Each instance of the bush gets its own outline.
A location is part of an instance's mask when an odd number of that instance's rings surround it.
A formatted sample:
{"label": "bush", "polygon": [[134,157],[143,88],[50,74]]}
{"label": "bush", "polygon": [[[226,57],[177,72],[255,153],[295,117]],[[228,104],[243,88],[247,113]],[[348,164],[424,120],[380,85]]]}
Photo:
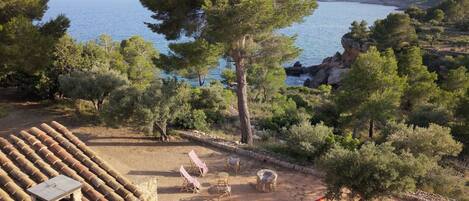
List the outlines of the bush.
{"label": "bush", "polygon": [[310,159],[314,159],[319,157],[329,151],[332,147],[336,146],[340,146],[346,149],[355,150],[359,146],[360,142],[356,139],[353,138],[351,134],[344,136],[338,136],[333,133],[333,128],[327,126],[322,123],[312,125],[308,122],[304,122],[300,124],[292,126],[289,130],[285,131],[289,147],[295,155],[305,158]]}
{"label": "bush", "polygon": [[220,123],[224,120],[222,112],[226,110],[233,101],[234,97],[233,93],[229,90],[225,89],[223,85],[219,82],[212,82],[209,87],[193,88],[190,103],[192,108],[196,110],[201,110],[205,113],[208,122],[213,123]]}
{"label": "bush", "polygon": [[443,107],[430,104],[426,104],[424,105],[420,105],[416,108],[409,114],[408,121],[409,124],[415,125],[423,127],[427,127],[432,123],[444,126],[448,125],[452,117],[451,112],[447,110],[447,109]]}
{"label": "bush", "polygon": [[321,155],[327,151],[331,143],[328,142],[329,136],[333,136],[333,129],[324,125],[323,123],[318,124],[313,126],[308,122],[304,122],[300,124],[292,126],[287,132],[286,130],[287,141],[293,151],[298,155],[303,156],[309,159],[313,159]]}
{"label": "bush", "polygon": [[423,155],[415,157],[408,153],[400,154],[396,154],[393,147],[388,143],[377,145],[373,143],[369,143],[362,146],[360,149],[351,151],[337,146],[325,155],[318,164],[326,174],[325,179],[328,191],[327,195],[331,198],[335,198],[340,200],[343,194],[342,189],[346,188],[351,191],[350,197],[358,197],[363,200],[368,200],[390,196],[396,194],[415,190],[418,182],[418,178],[425,176],[429,171],[435,165],[433,161]]}
{"label": "bush", "polygon": [[458,23],[457,24],[456,26],[459,30],[464,31],[469,31],[469,19],[465,20],[463,20]]}
{"label": "bush", "polygon": [[208,130],[209,125],[206,120],[207,118],[203,110],[192,110],[190,113],[178,118],[177,119],[175,124],[179,127],[185,129],[192,129],[204,131]]}
{"label": "bush", "polygon": [[388,137],[388,141],[392,143],[392,145],[401,150],[407,150],[416,155],[423,154],[429,157],[439,159],[444,156],[457,156],[461,152],[462,148],[462,144],[454,140],[451,135],[451,129],[449,128],[440,126],[435,124],[431,124],[428,128],[419,127],[413,128],[410,126],[403,126]]}
{"label": "bush", "polygon": [[0,118],[6,117],[8,114],[8,108],[7,107],[0,104]]}
{"label": "bush", "polygon": [[278,132],[279,134],[282,130],[286,129],[287,130],[293,126],[298,124],[304,121],[309,121],[310,117],[306,111],[302,108],[298,108],[295,102],[291,99],[284,96],[280,95],[275,98],[271,104],[270,108],[272,112],[272,116],[261,119],[258,125],[261,129],[265,129]]}
{"label": "bush", "polygon": [[425,191],[438,194],[449,197],[454,199],[463,201],[464,200],[469,200],[469,187],[465,187],[465,183],[463,179],[458,174],[454,169],[438,167],[433,170],[422,180],[422,184],[421,188]]}

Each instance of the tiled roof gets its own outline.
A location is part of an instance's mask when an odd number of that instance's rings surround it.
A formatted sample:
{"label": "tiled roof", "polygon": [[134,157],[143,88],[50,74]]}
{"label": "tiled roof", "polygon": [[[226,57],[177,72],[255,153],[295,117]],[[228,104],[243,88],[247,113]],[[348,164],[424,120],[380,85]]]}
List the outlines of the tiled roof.
{"label": "tiled roof", "polygon": [[32,198],[26,193],[26,189],[61,174],[83,183],[82,192],[84,197],[83,200],[96,201],[126,201],[143,200],[143,194],[129,181],[112,168],[99,157],[88,147],[64,126],[56,122],[52,122],[50,126],[46,124],[42,124],[38,127],[34,127],[28,130],[23,130],[17,135],[10,135],[8,139],[0,138],[0,200],[11,201],[28,201]]}

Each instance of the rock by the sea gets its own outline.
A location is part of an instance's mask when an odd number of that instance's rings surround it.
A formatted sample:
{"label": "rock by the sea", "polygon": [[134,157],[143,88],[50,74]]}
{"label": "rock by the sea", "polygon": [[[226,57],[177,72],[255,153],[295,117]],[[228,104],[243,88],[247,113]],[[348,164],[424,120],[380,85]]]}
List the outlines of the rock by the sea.
{"label": "rock by the sea", "polygon": [[309,74],[312,78],[305,81],[304,86],[315,88],[319,87],[320,85],[327,84],[335,86],[338,86],[344,75],[348,73],[352,64],[360,53],[366,52],[370,46],[370,42],[366,41],[357,41],[356,39],[350,38],[347,34],[342,37],[341,42],[345,52],[341,53],[337,52],[334,56],[324,59],[321,64],[307,67],[303,67],[303,66],[300,62],[296,62],[294,66],[290,68],[286,68],[287,75],[294,76],[299,76],[305,74]]}

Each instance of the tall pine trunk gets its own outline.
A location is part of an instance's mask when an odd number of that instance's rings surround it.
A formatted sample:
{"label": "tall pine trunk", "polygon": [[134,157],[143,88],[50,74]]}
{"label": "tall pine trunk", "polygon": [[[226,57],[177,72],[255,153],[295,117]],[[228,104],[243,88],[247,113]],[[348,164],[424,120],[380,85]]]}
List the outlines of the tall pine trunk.
{"label": "tall pine trunk", "polygon": [[239,54],[238,57],[234,57],[235,61],[237,81],[237,90],[238,108],[241,130],[241,142],[249,145],[253,144],[252,132],[251,127],[250,117],[248,105],[247,90],[247,85],[245,68],[244,59]]}
{"label": "tall pine trunk", "polygon": [[198,76],[199,86],[203,86],[205,82],[205,77],[202,75],[198,73],[197,76]]}
{"label": "tall pine trunk", "polygon": [[370,119],[369,126],[369,138],[373,138],[374,134],[374,123],[373,119]]}

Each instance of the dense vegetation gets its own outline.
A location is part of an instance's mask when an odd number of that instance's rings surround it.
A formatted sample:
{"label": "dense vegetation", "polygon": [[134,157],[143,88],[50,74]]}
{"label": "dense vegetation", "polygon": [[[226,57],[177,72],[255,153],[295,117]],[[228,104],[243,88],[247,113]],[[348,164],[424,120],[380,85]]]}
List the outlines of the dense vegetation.
{"label": "dense vegetation", "polygon": [[[150,29],[175,42],[170,45],[170,52],[161,53],[149,42],[138,36],[117,42],[105,34],[94,41],[78,42],[66,34],[69,21],[64,15],[44,24],[37,23],[47,8],[47,1],[33,0],[8,0],[0,2],[0,81],[3,86],[13,86],[29,97],[60,100],[64,99],[88,101],[101,121],[111,126],[129,125],[140,128],[148,134],[158,136],[163,140],[169,140],[170,128],[194,129],[212,132],[241,133],[241,142],[262,150],[285,155],[303,163],[314,163],[325,172],[329,196],[339,198],[345,188],[351,192],[348,196],[366,200],[396,195],[421,189],[461,200],[468,200],[468,187],[460,173],[466,170],[455,164],[469,156],[469,57],[458,47],[469,42],[460,33],[466,33],[469,22],[469,0],[447,0],[435,7],[425,10],[412,6],[404,13],[394,13],[368,27],[365,22],[353,22],[348,36],[370,47],[357,57],[338,87],[323,85],[316,89],[285,86],[286,76],[282,64],[297,57],[300,51],[294,44],[294,37],[281,36],[275,31],[293,23],[312,13],[317,6],[315,0],[225,0],[219,1],[141,0],[142,4],[153,12],[154,23],[146,23]],[[225,59],[229,66],[223,73],[223,80],[207,83],[205,78],[209,71],[218,65],[219,59]],[[181,43],[176,40],[184,36],[192,39]],[[192,86],[187,80],[194,80],[198,83]]]}

